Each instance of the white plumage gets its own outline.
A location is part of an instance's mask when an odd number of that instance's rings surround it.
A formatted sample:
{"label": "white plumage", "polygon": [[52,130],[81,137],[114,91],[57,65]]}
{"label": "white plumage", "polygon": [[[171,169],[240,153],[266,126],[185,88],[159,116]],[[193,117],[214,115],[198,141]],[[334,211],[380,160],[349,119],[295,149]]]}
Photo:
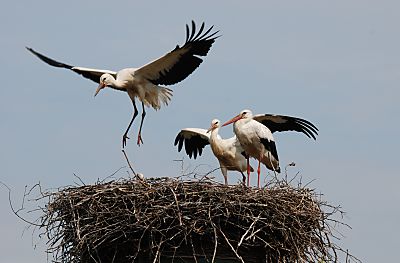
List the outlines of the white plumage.
{"label": "white plumage", "polygon": [[210,33],[213,27],[211,27],[203,33],[205,25],[203,22],[197,33],[195,24],[192,20],[192,28],[191,33],[187,24],[186,27],[186,41],[182,47],[177,46],[172,51],[157,59],[139,68],[129,68],[123,69],[117,72],[113,71],[73,66],[53,60],[37,52],[30,48],[26,48],[43,61],[52,66],[69,69],[100,84],[95,93],[95,97],[100,90],[106,87],[110,87],[114,89],[127,92],[132,101],[134,109],[134,113],[122,140],[122,146],[125,148],[128,132],[134,120],[138,114],[135,98],[138,98],[142,103],[142,116],[138,135],[137,144],[143,143],[141,133],[143,122],[146,114],[144,106],[153,107],[156,111],[163,105],[167,105],[172,96],[172,90],[159,85],[170,85],[175,84],[183,80],[191,74],[203,61],[200,57],[206,56],[213,43],[218,36],[214,36],[219,32]]}
{"label": "white plumage", "polygon": [[180,151],[185,143],[185,150],[190,159],[193,155],[194,159],[195,159],[202,154],[202,150],[206,145],[210,144],[213,153],[218,160],[220,165],[221,171],[224,177],[225,184],[228,185],[227,171],[237,171],[241,173],[245,183],[245,177],[243,173],[247,168],[246,159],[244,155],[244,150],[235,136],[228,139],[222,139],[218,133],[221,125],[219,120],[213,119],[209,130],[197,128],[186,128],[181,130],[178,134],[175,140],[175,146],[178,145],[178,151]]}
{"label": "white plumage", "polygon": [[[258,167],[257,171],[258,177],[257,185],[259,188],[260,182],[260,163],[262,163],[269,169],[280,173],[279,159],[274,138],[273,137],[272,133],[276,131],[290,131],[290,130],[304,133],[309,137],[316,139],[318,129],[313,124],[306,120],[294,117],[280,115],[262,114],[253,116],[252,112],[249,110],[244,110],[236,116],[222,125],[225,126],[231,123],[234,123],[234,132],[247,155],[258,160]],[[248,186],[250,180],[249,178],[250,174],[248,170]]]}

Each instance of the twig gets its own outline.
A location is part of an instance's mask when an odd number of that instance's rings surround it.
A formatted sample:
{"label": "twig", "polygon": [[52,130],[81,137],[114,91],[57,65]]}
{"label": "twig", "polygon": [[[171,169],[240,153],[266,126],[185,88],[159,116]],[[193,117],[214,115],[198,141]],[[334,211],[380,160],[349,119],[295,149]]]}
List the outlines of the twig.
{"label": "twig", "polygon": [[129,167],[136,178],[136,179],[140,180],[140,179],[135,172],[132,167],[129,160],[127,155],[124,149],[122,149],[122,151],[125,157]]}
{"label": "twig", "polygon": [[184,158],[180,159],[174,159],[173,161],[177,162],[181,162],[181,175],[185,174],[184,173]]}
{"label": "twig", "polygon": [[180,211],[177,197],[173,189],[171,187],[170,189],[173,194],[176,205],[179,221],[181,227],[182,225],[182,216]]}
{"label": "twig", "polygon": [[228,239],[224,233],[221,229],[218,229],[219,231],[223,236],[225,240],[231,249],[239,260],[243,263],[245,263],[241,256],[238,254]]}
{"label": "twig", "polygon": [[[82,185],[86,185],[81,178],[74,173],[72,174],[80,181]],[[78,183],[77,185],[79,186]]]}
{"label": "twig", "polygon": [[[214,263],[219,260],[228,258],[240,262],[258,262],[258,250],[268,255],[265,262],[313,262],[318,261],[333,262],[337,259],[336,252],[340,255],[348,254],[333,243],[335,226],[340,222],[331,221],[333,216],[342,212],[340,207],[334,206],[322,201],[321,195],[315,193],[315,190],[291,185],[285,180],[274,179],[268,186],[268,191],[255,188],[244,188],[240,185],[227,186],[208,180],[199,181],[199,173],[192,173],[193,178],[178,179],[168,178],[151,178],[144,181],[138,181],[131,178],[77,187],[73,186],[41,194],[50,200],[43,209],[44,216],[40,219],[49,238],[49,252],[54,254],[55,262],[110,262],[114,254],[117,261],[123,253],[129,253],[128,258],[135,263],[143,252],[151,251],[151,261],[158,262],[164,257],[187,259],[202,261],[204,257],[207,262]],[[102,249],[107,252],[108,258],[102,258]],[[118,247],[118,251],[112,250],[114,245]],[[348,255],[349,260],[353,262],[354,258]]]}
{"label": "twig", "polygon": [[108,179],[112,177],[116,174],[122,169],[126,167],[127,166],[123,166],[119,168],[111,174],[100,181],[102,183],[103,183]]}
{"label": "twig", "polygon": [[212,261],[211,263],[214,263],[215,261],[216,254],[218,245],[218,237],[215,225],[212,220],[211,211],[211,206],[208,210],[208,212],[210,223],[213,229],[214,235],[214,247]]}
{"label": "twig", "polygon": [[[37,224],[29,221],[19,215],[18,212],[22,210],[24,208],[21,208],[16,211],[13,206],[12,204],[11,197],[11,188],[9,187],[4,183],[0,181],[0,185],[1,184],[8,189],[8,194],[9,204],[12,211],[18,218],[27,223],[30,225],[37,226],[37,227],[41,227],[44,225]],[[24,204],[24,201],[23,202]]]}
{"label": "twig", "polygon": [[236,251],[237,252],[243,241],[245,237],[254,226],[256,223],[260,218],[260,215],[262,214],[259,214],[252,223],[246,231],[242,236],[237,246]]}

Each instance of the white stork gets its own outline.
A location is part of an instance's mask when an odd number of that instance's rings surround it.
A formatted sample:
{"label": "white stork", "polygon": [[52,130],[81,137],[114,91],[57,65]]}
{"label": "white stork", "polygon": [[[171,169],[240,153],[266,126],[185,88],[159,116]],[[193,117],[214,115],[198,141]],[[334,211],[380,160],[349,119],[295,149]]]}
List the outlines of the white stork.
{"label": "white stork", "polygon": [[140,126],[138,134],[137,144],[143,143],[141,132],[144,119],[146,114],[144,106],[152,107],[156,110],[160,109],[162,103],[167,105],[172,95],[172,90],[158,85],[170,85],[175,84],[183,80],[191,74],[202,62],[201,56],[206,56],[213,43],[220,36],[215,36],[219,31],[210,33],[213,28],[213,25],[203,33],[205,25],[203,22],[197,33],[194,21],[192,21],[191,33],[187,24],[186,27],[186,41],[182,47],[177,46],[172,51],[157,59],[139,68],[126,68],[116,72],[108,70],[103,70],[73,66],[56,61],[45,56],[27,47],[27,49],[43,61],[52,66],[64,68],[71,70],[99,84],[94,96],[96,96],[101,89],[108,87],[118,90],[127,92],[133,104],[134,112],[131,120],[126,131],[123,136],[122,143],[123,148],[125,147],[128,132],[132,124],[138,113],[135,101],[136,96],[142,102],[142,114]]}
{"label": "white stork", "polygon": [[[202,150],[206,145],[210,144],[212,150],[219,162],[226,186],[228,184],[227,171],[238,171],[243,175],[243,183],[245,183],[246,176],[242,173],[247,170],[247,165],[244,150],[235,136],[228,139],[222,139],[218,133],[220,126],[221,128],[220,121],[217,119],[212,120],[210,128],[208,130],[197,128],[186,128],[181,130],[176,137],[174,145],[178,145],[178,150],[180,153],[184,142],[186,152],[189,157],[195,159],[202,154]],[[249,168],[253,171],[253,168]]]}
{"label": "white stork", "polygon": [[[293,131],[302,132],[310,138],[316,139],[316,135],[318,134],[318,130],[314,124],[306,120],[294,117],[279,115],[265,114],[261,114],[253,116],[251,110],[243,110],[240,114],[236,116],[222,125],[225,126],[231,123],[234,123],[234,132],[246,153],[250,156],[258,160],[258,167],[257,171],[258,177],[257,185],[259,188],[260,182],[260,164],[261,162],[269,169],[279,173],[280,171],[278,155],[275,142],[272,133],[279,131]],[[250,180],[249,178],[250,174],[248,169],[248,185]],[[247,164],[249,161],[247,157]]]}

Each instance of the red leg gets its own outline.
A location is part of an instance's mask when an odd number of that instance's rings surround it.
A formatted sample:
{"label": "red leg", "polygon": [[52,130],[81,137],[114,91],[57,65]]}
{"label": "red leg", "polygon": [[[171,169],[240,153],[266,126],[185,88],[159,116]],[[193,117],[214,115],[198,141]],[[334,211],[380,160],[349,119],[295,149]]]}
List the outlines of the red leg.
{"label": "red leg", "polygon": [[247,180],[248,178],[247,182],[247,186],[249,186],[250,182],[250,170],[249,157],[247,157],[247,173],[248,177]]}
{"label": "red leg", "polygon": [[260,186],[260,163],[261,163],[259,158],[257,173],[258,175],[257,187],[259,188]]}
{"label": "red leg", "polygon": [[141,135],[141,134],[139,131],[137,141],[137,145],[140,146],[142,142],[143,145],[143,141]]}

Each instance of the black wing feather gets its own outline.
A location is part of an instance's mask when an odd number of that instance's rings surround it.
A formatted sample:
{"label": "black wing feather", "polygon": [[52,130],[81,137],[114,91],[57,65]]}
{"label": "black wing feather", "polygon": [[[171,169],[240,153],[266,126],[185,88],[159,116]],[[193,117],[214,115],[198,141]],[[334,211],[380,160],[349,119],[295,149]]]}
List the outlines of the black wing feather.
{"label": "black wing feather", "polygon": [[[72,70],[80,75],[97,83],[100,83],[100,78],[103,73],[99,74],[93,74],[90,72],[85,71],[81,71],[74,69],[72,69]],[[112,88],[114,88],[113,86]]]}
{"label": "black wing feather", "polygon": [[[269,151],[274,158],[278,161],[279,161],[278,154],[275,142],[266,138],[260,138],[261,143],[263,144],[267,151]],[[281,172],[279,165],[278,167],[274,167],[274,170],[279,173]]]}
{"label": "black wing feather", "polygon": [[196,160],[197,156],[201,156],[204,147],[209,144],[209,141],[196,134],[189,137],[185,137],[182,131],[176,136],[174,144],[176,147],[178,144],[178,151],[179,153],[182,149],[184,144],[186,153],[191,159],[193,155],[194,160],[195,158]]}
{"label": "black wing feather", "polygon": [[194,37],[197,38],[198,38],[204,29],[205,25],[205,23],[203,22],[196,36]]}
{"label": "black wing feather", "polygon": [[57,67],[64,68],[72,70],[73,66],[60,62],[56,61],[41,54],[32,49],[33,48],[26,47],[26,49],[32,53],[40,59],[46,63],[52,66]]}
{"label": "black wing feather", "polygon": [[[80,70],[77,68],[73,68],[75,67],[61,62],[59,62],[43,55],[32,49],[33,48],[26,47],[26,49],[36,56],[41,60],[50,65],[55,67],[64,68],[71,70],[80,75],[97,83],[101,82],[100,81],[100,78],[103,73],[104,72],[92,72],[88,71]],[[112,88],[125,91],[125,90],[112,87]],[[116,77],[115,74],[114,77]]]}
{"label": "black wing feather", "polygon": [[189,41],[191,41],[195,33],[196,27],[196,26],[193,20],[192,21],[192,31],[191,35],[189,39]]}
{"label": "black wing feather", "polygon": [[[189,38],[190,30],[188,25],[186,23],[186,38],[185,43],[188,42]],[[178,44],[176,48],[176,49],[179,48]]]}
{"label": "black wing feather", "polygon": [[210,27],[205,33],[201,35],[201,34],[204,29],[204,22],[201,26],[199,32],[195,35],[195,31],[196,27],[194,21],[192,21],[192,32],[190,33],[189,27],[190,26],[186,25],[186,39],[185,44],[181,47],[177,46],[171,53],[179,49],[187,49],[187,52],[182,55],[177,63],[173,66],[167,71],[160,71],[158,79],[149,79],[153,84],[158,85],[171,85],[180,82],[186,78],[201,64],[203,60],[197,56],[206,56],[210,49],[212,45],[219,36],[214,36],[220,31],[216,31],[210,35],[207,34],[212,30],[213,27]]}
{"label": "black wing feather", "polygon": [[266,138],[260,138],[261,143],[263,144],[267,151],[271,152],[272,155],[278,162],[279,160],[278,154],[275,142]]}
{"label": "black wing feather", "polygon": [[295,131],[303,133],[310,138],[316,139],[317,134],[318,136],[318,129],[315,125],[308,121],[300,118],[281,115],[263,114],[261,115],[257,115],[252,118],[269,128],[272,133],[276,132],[289,131]]}

